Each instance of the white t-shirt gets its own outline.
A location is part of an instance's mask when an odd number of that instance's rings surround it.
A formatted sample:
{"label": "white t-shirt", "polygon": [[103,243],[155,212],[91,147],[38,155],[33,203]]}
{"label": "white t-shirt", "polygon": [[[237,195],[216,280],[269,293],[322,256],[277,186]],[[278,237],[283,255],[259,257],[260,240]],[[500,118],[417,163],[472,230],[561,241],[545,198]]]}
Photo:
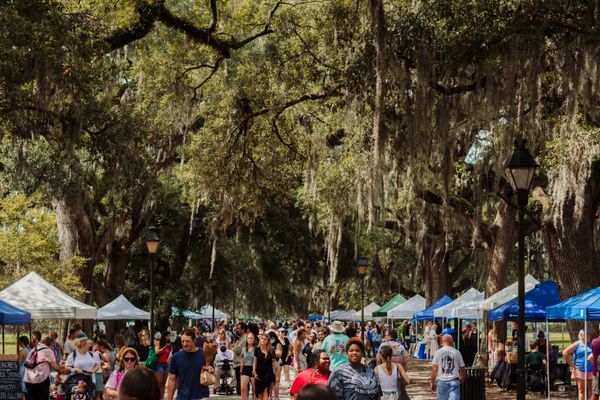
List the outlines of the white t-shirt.
{"label": "white t-shirt", "polygon": [[451,381],[460,378],[460,368],[465,366],[461,353],[453,347],[445,346],[435,352],[434,354],[432,363],[438,367],[437,381]]}
{"label": "white t-shirt", "polygon": [[[91,371],[95,365],[101,365],[99,357],[93,353],[87,352],[83,354],[77,352],[76,355],[75,360],[73,360],[73,353],[69,354],[65,364],[67,366],[80,369],[84,371]],[[95,374],[91,374],[92,380],[95,384]]]}
{"label": "white t-shirt", "polygon": [[225,359],[229,360],[231,365],[233,360],[234,354],[232,350],[227,350],[224,352],[220,351],[220,349],[216,352],[215,358],[215,362],[217,366],[220,366]]}

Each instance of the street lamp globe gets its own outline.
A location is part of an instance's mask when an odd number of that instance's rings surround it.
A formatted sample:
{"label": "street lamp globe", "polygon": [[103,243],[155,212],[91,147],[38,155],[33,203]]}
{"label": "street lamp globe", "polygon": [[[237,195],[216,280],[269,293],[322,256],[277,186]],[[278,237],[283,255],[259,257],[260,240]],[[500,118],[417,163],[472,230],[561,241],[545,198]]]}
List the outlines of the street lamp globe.
{"label": "street lamp globe", "polygon": [[363,276],[366,275],[368,266],[368,262],[364,257],[360,257],[357,262],[357,267],[359,275]]}
{"label": "street lamp globe", "polygon": [[157,228],[154,226],[150,226],[147,230],[147,232],[144,240],[149,254],[156,254],[157,251],[160,244],[160,237],[159,237]]}
{"label": "street lamp globe", "polygon": [[514,145],[515,147],[505,164],[505,170],[507,178],[514,192],[525,191],[529,192],[537,165],[534,159],[525,147],[526,140],[522,139],[515,139]]}

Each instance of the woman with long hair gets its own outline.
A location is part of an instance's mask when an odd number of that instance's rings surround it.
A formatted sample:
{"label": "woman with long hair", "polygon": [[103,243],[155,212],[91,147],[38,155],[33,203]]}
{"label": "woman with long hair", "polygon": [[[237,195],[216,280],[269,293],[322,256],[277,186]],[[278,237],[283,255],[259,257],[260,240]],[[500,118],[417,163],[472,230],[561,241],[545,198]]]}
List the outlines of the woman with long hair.
{"label": "woman with long hair", "polygon": [[253,374],[253,366],[256,343],[255,342],[255,336],[252,332],[248,332],[246,336],[246,342],[240,362],[240,378],[241,394],[242,400],[249,400],[248,388],[249,382],[252,386],[252,391],[255,397],[255,391],[254,387],[255,381]]}
{"label": "woman with long hair", "polygon": [[275,379],[274,373],[275,365],[275,358],[272,346],[271,346],[269,336],[265,333],[259,335],[259,345],[255,350],[253,361],[253,375],[255,379],[255,398],[262,400],[269,400],[271,385]]}
{"label": "woman with long hair", "polygon": [[590,335],[586,338],[583,330],[580,330],[578,336],[579,340],[568,346],[563,352],[563,359],[573,368],[572,379],[577,381],[579,396],[578,395],[579,400],[586,400],[585,396],[586,384],[587,386],[587,390],[588,398],[592,398],[593,394],[592,389],[592,364],[585,358],[592,354],[592,348],[590,342]]}
{"label": "woman with long hair", "polygon": [[155,342],[155,348],[154,346],[155,353],[158,357],[157,364],[155,368],[155,374],[159,387],[161,400],[164,396],[165,387],[168,375],[169,365],[169,357],[171,353],[171,341],[169,336],[164,332]]}
{"label": "woman with long hair", "polygon": [[128,347],[123,349],[117,358],[119,362],[120,367],[112,372],[104,387],[106,396],[110,399],[119,399],[119,389],[124,376],[133,369],[138,367],[140,362],[138,352],[133,348]]}
{"label": "woman with long hair", "polygon": [[383,362],[375,368],[375,373],[378,379],[382,392],[381,400],[395,400],[400,398],[404,388],[399,386],[401,385],[406,386],[411,382],[406,372],[400,363],[392,363],[393,350],[390,346],[384,345],[381,346],[379,354]]}
{"label": "woman with long hair", "polygon": [[288,331],[283,327],[278,330],[278,340],[282,347],[282,353],[281,360],[282,372],[284,376],[287,385],[289,386],[291,383],[289,371],[289,368],[291,364],[291,354],[290,347],[291,349],[291,344],[289,340],[286,335]]}
{"label": "woman with long hair", "polygon": [[280,380],[282,367],[282,363],[283,347],[274,331],[269,331],[268,333],[273,351],[275,360],[275,365],[274,372],[275,378],[272,386],[270,400],[278,400],[280,385]]}
{"label": "woman with long hair", "polygon": [[143,363],[145,362],[149,354],[150,347],[150,343],[149,333],[146,329],[142,329],[138,334],[139,342],[134,345],[133,347],[137,352],[139,356],[139,361]]}
{"label": "woman with long hair", "polygon": [[307,360],[303,350],[305,346],[304,342],[306,338],[306,332],[304,328],[299,328],[297,331],[297,336],[293,344],[293,351],[294,363],[297,373],[299,373],[303,370],[307,368]]}

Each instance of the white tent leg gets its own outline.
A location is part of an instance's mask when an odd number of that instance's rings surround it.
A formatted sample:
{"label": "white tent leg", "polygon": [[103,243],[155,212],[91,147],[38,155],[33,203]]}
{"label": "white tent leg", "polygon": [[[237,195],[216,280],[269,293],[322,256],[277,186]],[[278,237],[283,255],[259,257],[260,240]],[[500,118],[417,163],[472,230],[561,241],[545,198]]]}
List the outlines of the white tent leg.
{"label": "white tent leg", "polygon": [[550,399],[550,353],[549,342],[549,327],[548,320],[546,320],[546,351],[547,381],[547,398]]}

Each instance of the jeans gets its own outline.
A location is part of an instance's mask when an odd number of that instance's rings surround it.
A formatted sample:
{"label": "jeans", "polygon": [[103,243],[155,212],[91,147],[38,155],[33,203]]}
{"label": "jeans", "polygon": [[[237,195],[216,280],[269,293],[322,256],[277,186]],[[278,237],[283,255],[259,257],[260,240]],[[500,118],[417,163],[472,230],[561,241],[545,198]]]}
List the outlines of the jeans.
{"label": "jeans", "polygon": [[456,379],[451,381],[437,381],[437,400],[460,400],[461,388],[460,379]]}

